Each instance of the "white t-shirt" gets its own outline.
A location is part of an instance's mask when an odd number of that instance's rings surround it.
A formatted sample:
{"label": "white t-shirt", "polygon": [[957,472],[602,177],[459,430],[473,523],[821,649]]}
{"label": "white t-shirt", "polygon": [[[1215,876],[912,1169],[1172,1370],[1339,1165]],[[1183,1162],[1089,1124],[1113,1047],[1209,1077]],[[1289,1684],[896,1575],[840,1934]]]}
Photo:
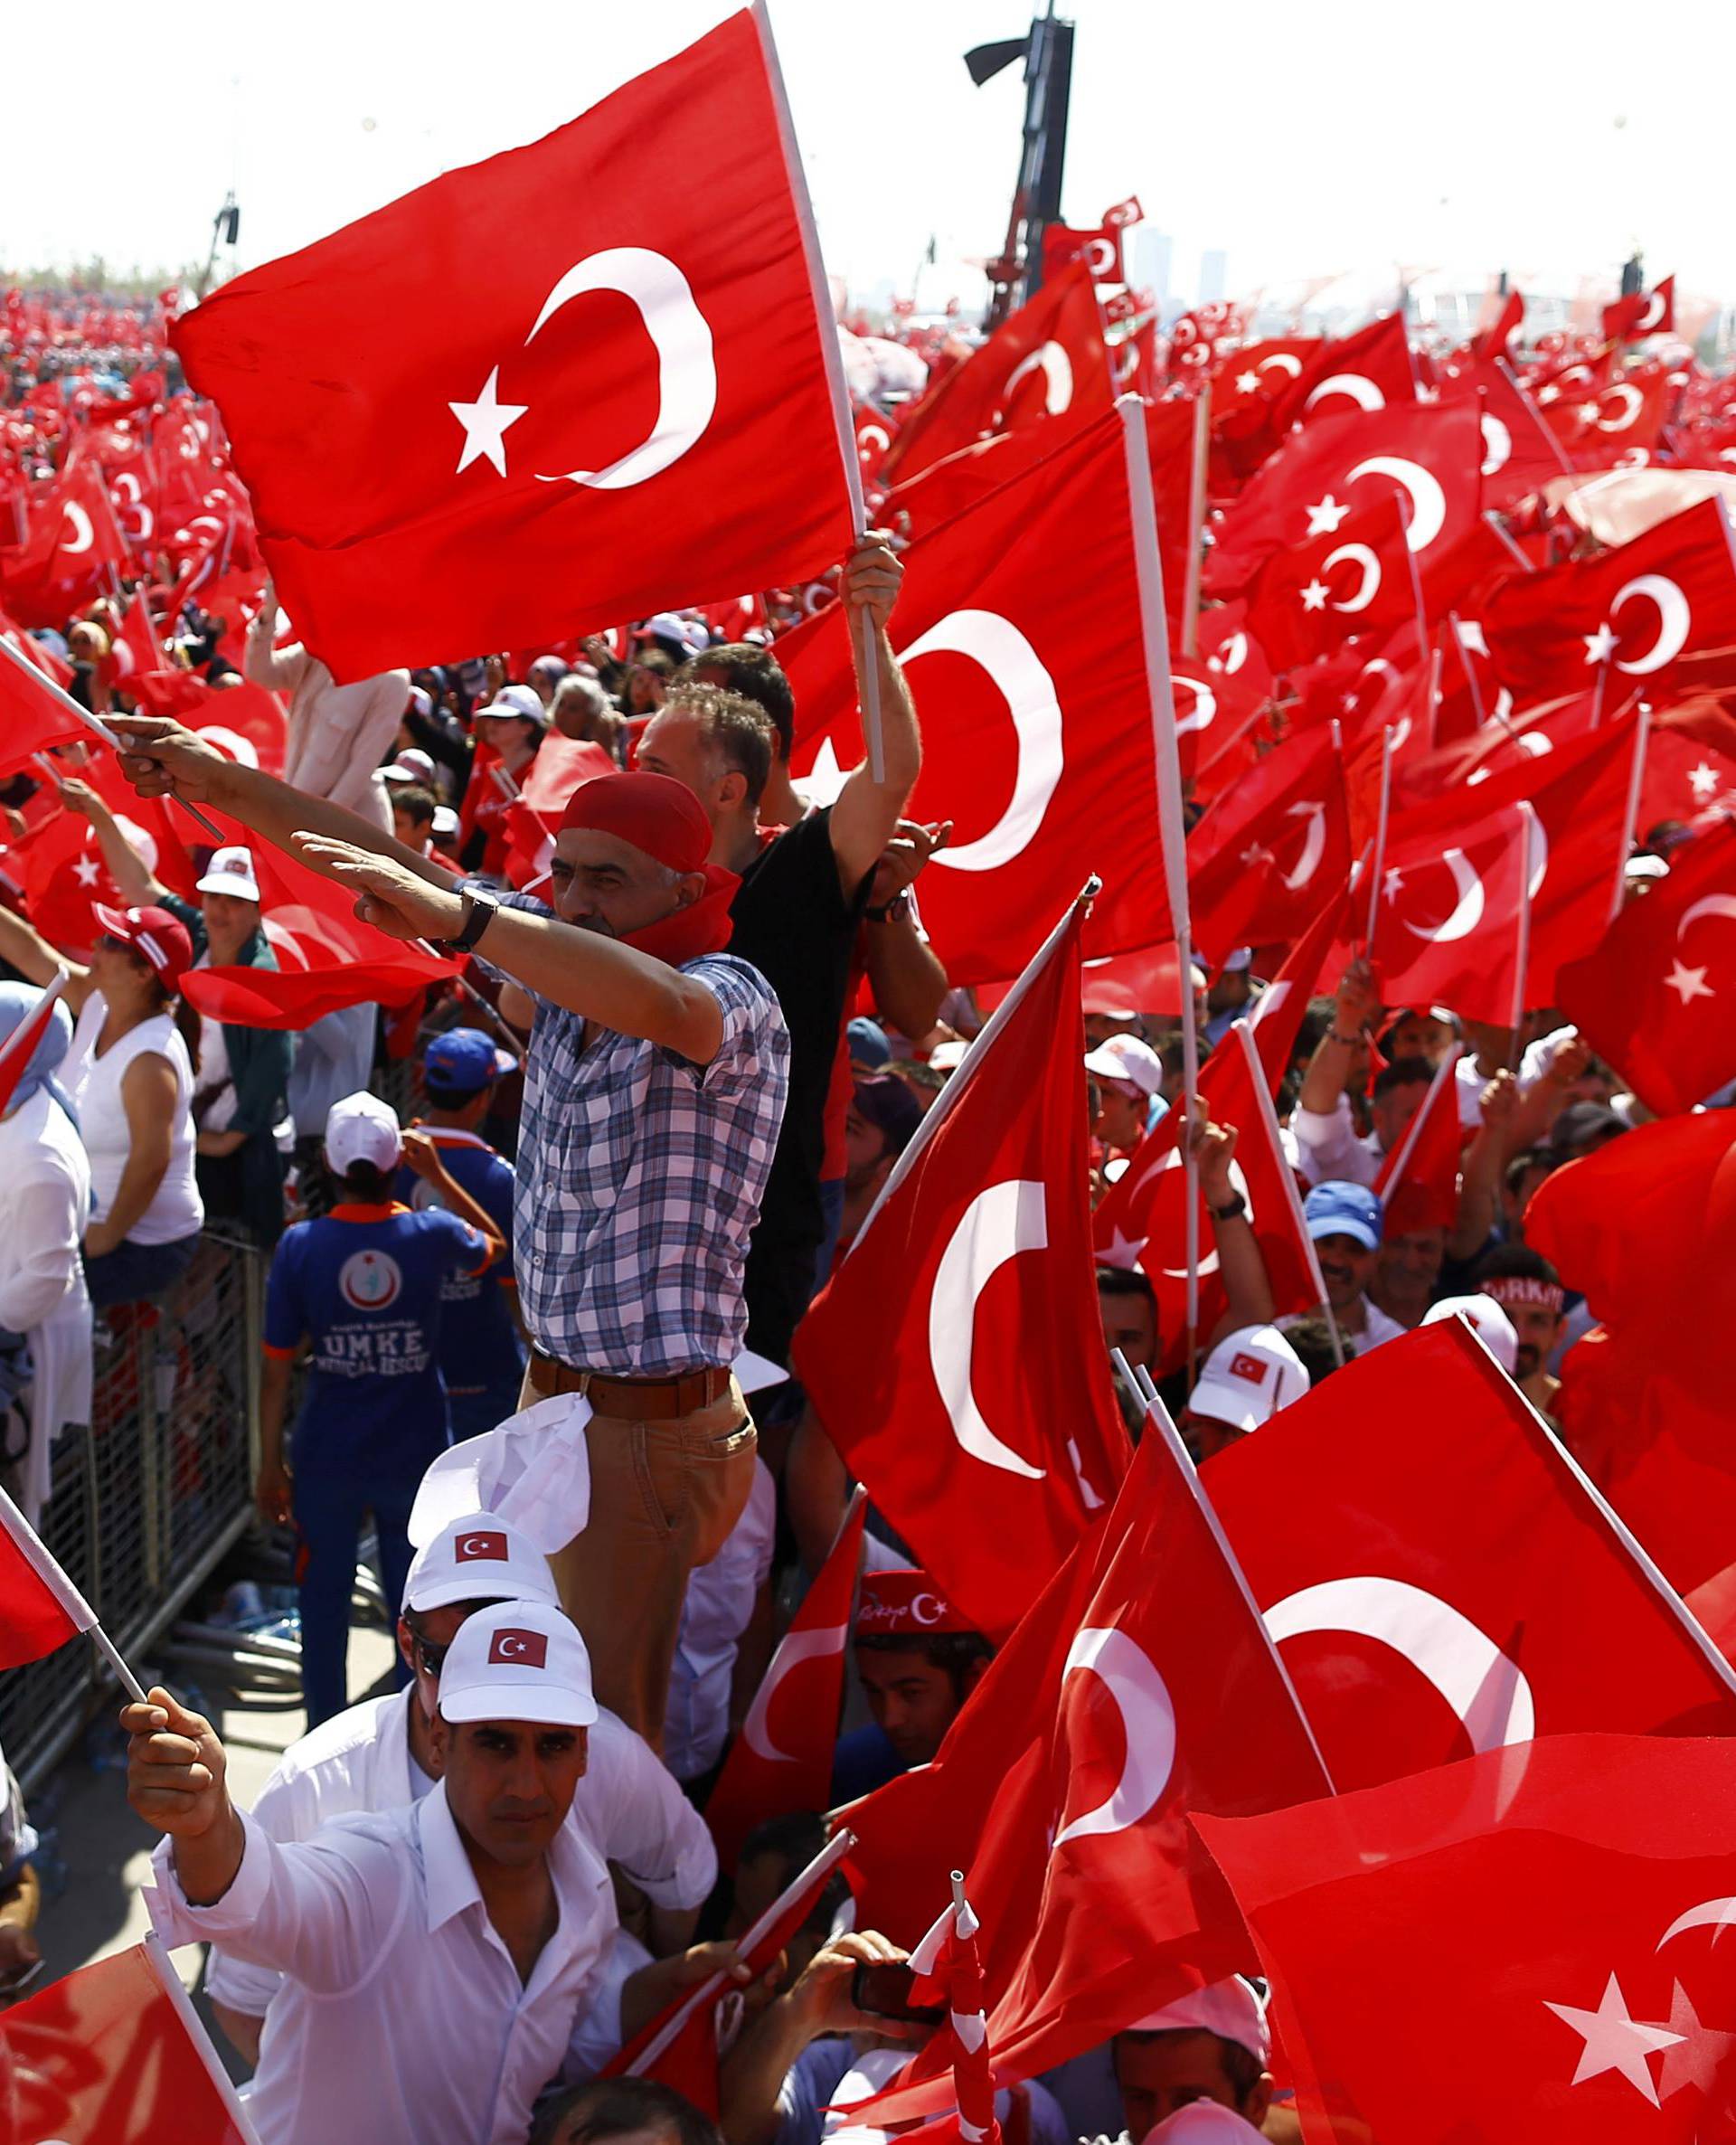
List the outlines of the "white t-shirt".
{"label": "white t-shirt", "polygon": [[78,1016],[73,1041],[61,1069],[61,1078],[76,1107],[91,1176],[93,1219],[106,1215],[119,1186],[131,1149],[131,1136],[121,1091],[123,1077],[135,1059],[150,1054],[166,1059],[175,1074],[176,1091],[168,1166],[147,1208],[127,1233],[128,1242],[151,1246],[179,1242],[199,1231],[205,1217],[194,1172],[195,1138],[191,1113],[193,1076],[186,1048],[170,1016],[164,1012],[141,1022],[99,1055],[96,1045],[108,1011],[102,992],[92,989]]}

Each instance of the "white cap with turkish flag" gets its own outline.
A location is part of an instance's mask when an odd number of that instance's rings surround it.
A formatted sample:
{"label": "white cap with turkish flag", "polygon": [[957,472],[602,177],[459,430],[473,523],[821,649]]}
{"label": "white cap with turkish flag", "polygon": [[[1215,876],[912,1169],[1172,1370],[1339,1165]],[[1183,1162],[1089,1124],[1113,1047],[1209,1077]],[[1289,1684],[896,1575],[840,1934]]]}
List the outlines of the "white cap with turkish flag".
{"label": "white cap with turkish flag", "polygon": [[520,1529],[490,1512],[477,1511],[453,1518],[418,1551],[407,1576],[403,1602],[405,1610],[427,1611],[458,1602],[526,1599],[556,1604],[559,1598],[546,1557]]}
{"label": "white cap with turkish flag", "polygon": [[447,1653],[441,1677],[439,1711],[448,1725],[487,1721],[519,1721],[571,1727],[588,1726],[598,1719],[588,1649],[577,1628],[556,1604],[522,1598],[502,1602],[476,1612],[463,1624]]}
{"label": "white cap with turkish flag", "polygon": [[1204,2030],[1242,2046],[1264,2065],[1270,2055],[1270,2040],[1264,2003],[1253,1985],[1240,1976],[1232,1976],[1189,1992],[1159,2010],[1142,2018],[1127,2030],[1137,2033]]}

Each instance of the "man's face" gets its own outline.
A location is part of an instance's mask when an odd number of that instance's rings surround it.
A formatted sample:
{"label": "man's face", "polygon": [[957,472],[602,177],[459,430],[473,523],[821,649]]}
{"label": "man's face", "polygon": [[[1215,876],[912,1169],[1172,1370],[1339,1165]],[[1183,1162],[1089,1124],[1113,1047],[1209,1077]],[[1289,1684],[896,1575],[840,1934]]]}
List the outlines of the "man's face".
{"label": "man's face", "polygon": [[439,1724],[437,1739],[443,1748],[445,1789],[454,1818],[471,1842],[495,1861],[512,1867],[527,1866],[545,1852],[568,1814],[575,1789],[587,1766],[588,1730],[506,1720],[457,1725]]}
{"label": "man's face", "polygon": [[1138,2036],[1121,2035],[1112,2043],[1113,2063],[1130,2137],[1137,2139],[1184,2106],[1204,2100],[1229,2108],[1257,2126],[1262,2121],[1269,2097],[1269,2083],[1262,2080],[1245,2102],[1238,2097],[1223,2060],[1224,2042],[1210,2031],[1186,2029]]}
{"label": "man's face", "polygon": [[883,1169],[890,1158],[886,1134],[863,1114],[853,1101],[846,1112],[844,1130],[845,1190],[857,1193],[866,1188]]}
{"label": "man's face", "polygon": [[1506,1302],[1504,1306],[1517,1335],[1514,1375],[1522,1381],[1535,1375],[1545,1365],[1560,1337],[1561,1315],[1541,1305]]}
{"label": "man's face", "polygon": [[1438,1066],[1456,1039],[1453,1029],[1429,1013],[1412,1013],[1401,1019],[1385,1038],[1388,1054],[1394,1060],[1419,1055]]}
{"label": "man's face", "polygon": [[206,893],[201,896],[202,912],[210,935],[220,945],[240,943],[250,937],[261,919],[259,904],[221,893]]}
{"label": "man's face", "polygon": [[931,1664],[920,1651],[859,1649],[855,1656],[858,1673],[874,1720],[902,1760],[910,1766],[931,1762],[961,1703],[949,1673]]}
{"label": "man's face", "polygon": [[1364,1292],[1374,1270],[1377,1254],[1366,1249],[1357,1238],[1345,1233],[1336,1233],[1316,1239],[1316,1249],[1329,1303],[1334,1311],[1348,1311]]}
{"label": "man's face", "polygon": [[1390,1153],[1399,1142],[1404,1129],[1421,1104],[1428,1092],[1427,1083],[1413,1082],[1393,1086],[1372,1101],[1371,1118],[1384,1150]]}
{"label": "man's face", "polygon": [[655,714],[639,739],[634,761],[638,770],[674,778],[694,793],[715,827],[724,805],[723,788],[732,771],[723,765],[722,757],[704,738],[699,716],[690,709],[679,706],[661,709]]}
{"label": "man's face", "polygon": [[1156,1304],[1143,1294],[1111,1292],[1099,1288],[1098,1294],[1107,1350],[1119,1349],[1131,1368],[1149,1367],[1156,1356],[1158,1341]]}
{"label": "man's face", "polygon": [[1380,1275],[1401,1295],[1431,1292],[1439,1278],[1446,1250],[1446,1233],[1440,1227],[1434,1227],[1386,1237],[1378,1256]]}
{"label": "man's face", "polygon": [[1145,1129],[1146,1096],[1132,1083],[1099,1078],[1098,1084],[1099,1108],[1094,1129],[1098,1138],[1107,1146],[1127,1152],[1137,1146]]}
{"label": "man's face", "polygon": [[551,874],[552,905],[561,920],[618,940],[673,913],[696,897],[704,882],[698,873],[683,877],[618,836],[593,829],[568,828],[557,834]]}
{"label": "man's face", "polygon": [[1518,1241],[1523,1241],[1524,1214],[1533,1197],[1550,1173],[1549,1164],[1539,1160],[1524,1172],[1516,1187],[1502,1185],[1501,1202],[1504,1217],[1509,1235]]}

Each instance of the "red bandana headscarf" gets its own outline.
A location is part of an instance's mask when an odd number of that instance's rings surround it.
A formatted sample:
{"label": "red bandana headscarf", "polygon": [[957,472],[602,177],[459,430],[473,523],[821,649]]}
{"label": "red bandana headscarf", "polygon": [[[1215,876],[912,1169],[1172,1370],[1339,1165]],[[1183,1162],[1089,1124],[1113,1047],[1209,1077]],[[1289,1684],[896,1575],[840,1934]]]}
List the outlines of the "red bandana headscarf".
{"label": "red bandana headscarf", "polygon": [[732,933],[729,908],[740,883],[737,874],[706,862],[713,836],[711,825],[693,793],[684,784],[665,775],[636,770],[584,782],[574,793],[562,814],[559,829],[580,828],[609,833],[679,874],[704,873],[707,886],[696,902],[621,938],[623,942],[675,967],[725,949]]}

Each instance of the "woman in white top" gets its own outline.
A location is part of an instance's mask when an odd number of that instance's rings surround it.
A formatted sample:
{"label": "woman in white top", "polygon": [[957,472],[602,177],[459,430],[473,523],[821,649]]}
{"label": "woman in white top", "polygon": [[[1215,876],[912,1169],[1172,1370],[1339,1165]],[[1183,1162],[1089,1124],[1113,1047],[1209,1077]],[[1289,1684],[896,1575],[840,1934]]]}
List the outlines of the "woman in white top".
{"label": "woman in white top", "polygon": [[0,955],[33,981],[46,983],[58,969],[67,969],[66,998],[78,1018],[63,1073],[90,1160],[93,1210],[82,1239],[85,1272],[91,1303],[98,1309],[161,1292],[184,1273],[197,1246],[203,1214],[194,1172],[195,1139],[191,1107],[199,1040],[199,1016],[178,994],[181,978],[193,961],[191,940],[184,924],[159,906],[117,909],[92,904],[101,933],[87,969],[66,961],[23,920],[0,910]]}
{"label": "woman in white top", "polygon": [[[91,1390],[91,1313],[80,1253],[90,1201],[90,1172],[68,1095],[55,1074],[71,1044],[73,1025],[63,1006],[56,1005],[25,1060],[0,1115],[0,1341],[20,1336],[25,1380],[16,1397],[25,1435],[21,1450],[9,1441],[7,1453],[14,1497],[34,1526],[48,1497],[52,1441],[65,1425],[90,1422]],[[30,985],[0,983],[0,1048],[36,1013],[43,993]]]}

